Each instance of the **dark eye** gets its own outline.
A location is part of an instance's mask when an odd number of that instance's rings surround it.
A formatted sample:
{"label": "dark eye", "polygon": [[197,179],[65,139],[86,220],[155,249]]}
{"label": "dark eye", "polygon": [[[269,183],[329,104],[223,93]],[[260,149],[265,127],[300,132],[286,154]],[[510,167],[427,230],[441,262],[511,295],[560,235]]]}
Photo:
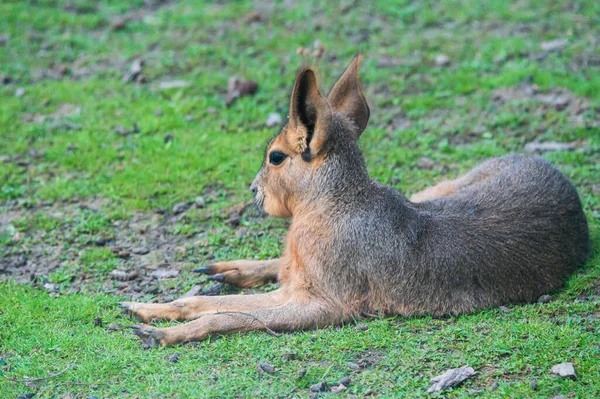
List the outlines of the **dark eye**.
{"label": "dark eye", "polygon": [[269,162],[274,165],[278,165],[282,163],[286,157],[286,154],[279,152],[271,152],[269,155]]}

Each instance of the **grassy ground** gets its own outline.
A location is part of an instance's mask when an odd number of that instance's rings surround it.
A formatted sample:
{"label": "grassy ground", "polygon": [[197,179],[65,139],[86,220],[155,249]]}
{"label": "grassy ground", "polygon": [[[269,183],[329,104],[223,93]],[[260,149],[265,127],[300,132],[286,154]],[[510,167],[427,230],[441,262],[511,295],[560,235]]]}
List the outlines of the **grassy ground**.
{"label": "grassy ground", "polygon": [[[427,397],[428,380],[449,368],[471,365],[478,375],[443,396],[452,397],[519,398],[564,396],[583,398],[600,396],[600,219],[600,3],[596,1],[476,1],[348,2],[327,6],[318,2],[212,2],[45,0],[33,2],[2,2],[0,10],[0,279],[0,397],[37,392],[37,397],[309,397],[309,387],[322,380],[332,384],[349,374],[352,383],[343,394],[323,393],[322,397]],[[370,125],[361,140],[371,175],[409,195],[442,178],[456,176],[487,157],[522,151],[528,142],[571,142],[574,150],[543,153],[577,184],[589,221],[594,247],[593,257],[549,303],[514,306],[440,320],[426,318],[373,320],[364,331],[352,325],[276,337],[260,332],[216,339],[196,345],[145,351],[125,328],[133,321],[121,316],[113,304],[120,299],[164,301],[191,290],[219,290],[189,270],[213,259],[278,257],[287,222],[263,218],[244,206],[250,199],[248,187],[261,162],[263,145],[278,129],[264,126],[270,112],[285,117],[289,93],[297,66],[313,58],[296,54],[297,47],[313,48],[318,39],[326,51],[317,63],[328,89],[355,53],[364,50],[362,81],[373,112]],[[258,81],[259,93],[224,106],[228,79],[233,76]],[[560,362],[574,362],[578,381],[551,376],[550,367]],[[135,59],[143,60],[142,79],[123,81]],[[258,374],[256,366],[262,361],[274,365],[276,374]],[[156,279],[150,275],[158,269],[178,273],[174,278]],[[114,271],[137,272],[126,281],[115,280]],[[188,211],[174,215],[172,207],[180,202],[190,205]],[[161,82],[185,81],[185,87],[163,88]],[[177,363],[167,360],[176,352],[180,355]],[[221,293],[234,292],[231,287],[221,287]],[[52,376],[38,381],[19,381]]]}

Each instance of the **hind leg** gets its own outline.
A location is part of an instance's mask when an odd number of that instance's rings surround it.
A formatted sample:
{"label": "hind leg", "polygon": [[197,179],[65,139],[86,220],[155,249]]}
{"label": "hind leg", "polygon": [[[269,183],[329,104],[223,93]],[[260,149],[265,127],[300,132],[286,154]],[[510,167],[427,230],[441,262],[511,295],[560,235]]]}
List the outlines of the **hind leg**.
{"label": "hind leg", "polygon": [[418,203],[429,201],[434,199],[448,196],[455,192],[459,185],[458,180],[447,180],[439,183],[433,186],[427,188],[413,195],[410,199],[411,202]]}
{"label": "hind leg", "polygon": [[482,183],[486,181],[509,166],[514,161],[514,157],[508,156],[509,157],[495,158],[491,159],[481,164],[470,171],[468,173],[453,180],[446,180],[425,189],[413,195],[410,199],[411,202],[418,203],[429,201],[439,198],[447,197],[460,190],[469,187]]}

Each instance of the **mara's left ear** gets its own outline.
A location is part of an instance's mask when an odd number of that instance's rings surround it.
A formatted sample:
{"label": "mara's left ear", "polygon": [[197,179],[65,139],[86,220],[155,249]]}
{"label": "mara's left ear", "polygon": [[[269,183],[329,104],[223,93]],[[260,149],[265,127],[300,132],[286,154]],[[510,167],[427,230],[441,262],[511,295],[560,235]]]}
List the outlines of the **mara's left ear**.
{"label": "mara's left ear", "polygon": [[356,125],[357,131],[357,139],[366,127],[370,116],[370,110],[361,87],[358,76],[362,55],[360,52],[352,61],[340,78],[338,80],[329,94],[327,100],[333,109],[344,114]]}
{"label": "mara's left ear", "polygon": [[291,97],[289,115],[289,123],[286,132],[286,138],[289,146],[295,151],[307,159],[319,154],[324,147],[329,135],[331,120],[331,109],[325,98],[321,95],[314,70],[310,68],[304,68],[297,75]]}

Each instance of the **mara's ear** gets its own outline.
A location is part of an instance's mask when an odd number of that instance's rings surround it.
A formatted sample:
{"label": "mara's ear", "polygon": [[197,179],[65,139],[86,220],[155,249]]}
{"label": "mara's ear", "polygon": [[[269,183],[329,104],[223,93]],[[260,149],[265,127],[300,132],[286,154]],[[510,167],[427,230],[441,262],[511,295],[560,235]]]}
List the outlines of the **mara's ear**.
{"label": "mara's ear", "polygon": [[311,68],[304,68],[297,75],[291,97],[289,115],[289,120],[286,137],[289,146],[298,153],[302,154],[305,159],[310,159],[312,155],[317,155],[322,149],[327,139],[331,122],[331,110],[327,101],[321,94],[319,90],[315,73]]}
{"label": "mara's ear", "polygon": [[358,76],[362,55],[360,52],[352,61],[345,71],[335,84],[328,96],[328,101],[333,109],[346,115],[357,127],[357,139],[366,127],[370,116],[370,110],[362,90]]}

